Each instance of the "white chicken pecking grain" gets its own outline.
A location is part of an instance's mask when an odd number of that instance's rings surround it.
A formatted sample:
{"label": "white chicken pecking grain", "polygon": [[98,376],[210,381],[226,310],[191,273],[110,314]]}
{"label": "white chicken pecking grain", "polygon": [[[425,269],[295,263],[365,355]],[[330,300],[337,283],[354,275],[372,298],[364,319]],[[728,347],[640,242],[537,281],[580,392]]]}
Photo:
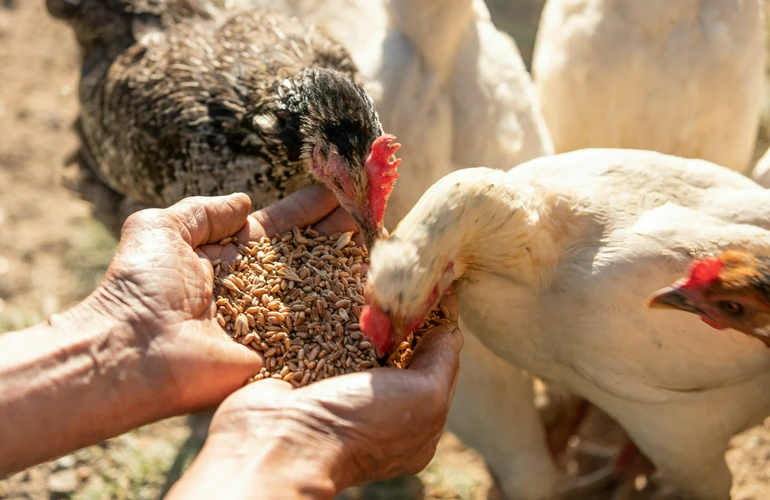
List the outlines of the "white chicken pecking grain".
{"label": "white chicken pecking grain", "polygon": [[[683,277],[692,259],[733,248],[743,248],[763,253],[770,253],[770,193],[746,177],[715,164],[642,151],[597,149],[573,152],[534,160],[507,172],[483,168],[468,169],[451,174],[432,186],[389,239],[378,244],[371,257],[368,287],[371,306],[390,318],[395,333],[364,329],[375,344],[395,344],[433,305],[434,297],[453,281],[458,296],[462,328],[508,363],[548,380],[553,380],[589,400],[619,422],[642,451],[667,478],[696,500],[728,499],[732,479],[723,455],[732,436],[770,414],[770,352],[762,342],[735,331],[717,332],[693,315],[645,309],[648,294]],[[483,422],[490,435],[500,436],[495,446],[502,458],[508,443],[525,441],[531,429],[511,424],[525,408],[498,405],[498,412],[509,411],[510,415]],[[482,409],[497,404],[489,400]]]}

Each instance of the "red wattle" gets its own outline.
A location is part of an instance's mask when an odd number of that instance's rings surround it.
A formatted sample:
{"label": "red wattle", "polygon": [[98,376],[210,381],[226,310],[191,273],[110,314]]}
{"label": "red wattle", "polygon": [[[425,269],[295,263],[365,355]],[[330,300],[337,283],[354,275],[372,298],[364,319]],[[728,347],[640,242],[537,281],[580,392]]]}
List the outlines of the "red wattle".
{"label": "red wattle", "polygon": [[362,311],[360,319],[360,326],[363,333],[369,338],[380,353],[384,353],[389,352],[391,341],[391,323],[388,315],[376,306],[366,305]]}
{"label": "red wattle", "polygon": [[723,330],[727,328],[729,327],[715,321],[710,318],[705,317],[701,317],[701,320],[709,326],[718,330]]}

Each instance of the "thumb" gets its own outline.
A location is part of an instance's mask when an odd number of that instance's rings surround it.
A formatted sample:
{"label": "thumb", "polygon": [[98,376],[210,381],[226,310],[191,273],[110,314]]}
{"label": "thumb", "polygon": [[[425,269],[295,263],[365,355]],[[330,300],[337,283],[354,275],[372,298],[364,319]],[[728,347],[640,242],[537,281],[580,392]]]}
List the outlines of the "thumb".
{"label": "thumb", "polygon": [[447,310],[448,314],[448,319],[454,322],[458,322],[458,312],[459,308],[458,299],[455,291],[453,286],[450,286],[446,291],[439,304],[445,306]]}
{"label": "thumb", "polygon": [[428,374],[441,384],[446,384],[441,390],[453,391],[459,367],[459,354],[463,345],[463,336],[456,323],[449,323],[434,328],[425,334],[417,345],[409,370],[421,372]]}
{"label": "thumb", "polygon": [[241,192],[226,196],[212,197],[188,197],[165,210],[173,217],[187,243],[193,247],[216,242],[228,236],[235,234],[246,222],[251,206],[250,198]]}
{"label": "thumb", "polygon": [[264,362],[261,354],[228,338],[214,319],[202,318],[198,321],[188,322],[184,328],[194,330],[184,333],[190,336],[194,335],[205,340],[203,345],[197,342],[179,348],[176,354],[178,365],[184,364],[185,375],[179,391],[179,398],[183,403],[183,407],[193,411],[213,409],[232,393],[244,386],[249,378],[260,372]]}
{"label": "thumb", "polygon": [[246,384],[233,392],[227,397],[219,408],[219,412],[226,413],[230,411],[248,409],[257,406],[279,407],[283,405],[286,400],[294,389],[290,383],[284,381],[271,378],[267,378]]}

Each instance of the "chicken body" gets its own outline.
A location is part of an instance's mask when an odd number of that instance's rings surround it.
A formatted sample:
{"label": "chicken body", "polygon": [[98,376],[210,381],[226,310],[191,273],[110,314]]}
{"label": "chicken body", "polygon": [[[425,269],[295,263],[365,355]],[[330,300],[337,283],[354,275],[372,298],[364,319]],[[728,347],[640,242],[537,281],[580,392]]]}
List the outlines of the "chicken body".
{"label": "chicken body", "polygon": [[646,296],[682,276],[693,259],[729,248],[770,249],[770,194],[742,175],[706,162],[641,151],[619,150],[586,150],[533,160],[507,172],[478,168],[454,172],[431,187],[390,238],[374,248],[368,282],[371,305],[389,316],[395,335],[387,341],[394,341],[430,308],[438,295],[454,280],[460,304],[460,315],[469,333],[506,362],[564,386],[592,402],[617,420],[658,469],[696,499],[723,499],[729,496],[731,477],[723,456],[731,436],[770,413],[770,397],[765,388],[770,381],[770,354],[763,344],[738,332],[716,332],[692,315],[646,310]]}
{"label": "chicken body", "polygon": [[365,166],[376,139],[383,133],[371,99],[358,84],[356,67],[343,47],[316,29],[286,15],[261,9],[228,16],[212,8],[206,0],[124,0],[68,2],[64,0],[48,0],[49,11],[71,23],[83,50],[84,59],[80,85],[80,128],[86,166],[114,191],[143,206],[166,206],[191,195],[217,195],[241,191],[250,195],[255,210],[275,202],[287,194],[317,181],[327,184],[362,227],[377,225],[367,210],[369,186],[376,183]]}
{"label": "chicken body", "polygon": [[548,0],[541,17],[533,60],[533,74],[545,118],[558,152],[597,147],[644,149],[690,158],[700,158],[743,172],[748,168],[754,145],[762,102],[766,51],[763,0]]}

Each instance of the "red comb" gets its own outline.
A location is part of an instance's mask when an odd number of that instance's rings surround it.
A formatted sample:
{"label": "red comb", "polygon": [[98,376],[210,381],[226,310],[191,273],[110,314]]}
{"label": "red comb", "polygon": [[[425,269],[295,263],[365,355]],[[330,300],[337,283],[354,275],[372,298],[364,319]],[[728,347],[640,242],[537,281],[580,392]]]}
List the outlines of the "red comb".
{"label": "red comb", "polygon": [[369,202],[374,222],[379,226],[383,221],[388,199],[393,190],[396,181],[398,177],[397,169],[402,159],[389,160],[402,145],[393,142],[396,138],[392,135],[386,134],[377,138],[372,145],[371,152],[366,161],[365,168],[369,183]]}
{"label": "red comb", "polygon": [[391,323],[388,315],[379,308],[379,307],[368,305],[363,308],[360,318],[360,326],[363,333],[370,338],[372,342],[379,352],[381,354],[389,352]]}
{"label": "red comb", "polygon": [[696,288],[708,285],[719,279],[723,266],[722,261],[716,257],[710,257],[698,260],[693,263],[690,269],[689,277],[683,286],[685,288]]}

